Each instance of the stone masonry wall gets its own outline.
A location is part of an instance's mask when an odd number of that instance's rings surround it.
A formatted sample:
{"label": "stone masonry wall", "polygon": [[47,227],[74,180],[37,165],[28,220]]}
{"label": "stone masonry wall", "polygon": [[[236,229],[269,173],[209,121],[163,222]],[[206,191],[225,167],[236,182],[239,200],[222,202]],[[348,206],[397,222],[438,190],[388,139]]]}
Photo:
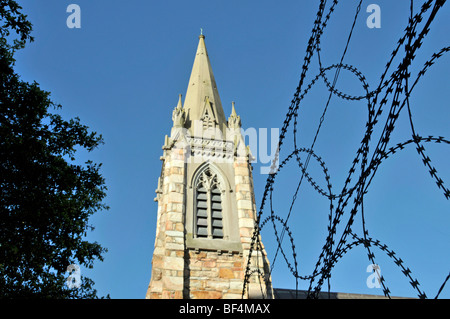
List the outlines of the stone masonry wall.
{"label": "stone masonry wall", "polygon": [[[252,170],[248,157],[241,157],[236,159],[234,164],[235,172],[236,197],[237,203],[241,242],[243,246],[243,250],[244,276],[249,258],[250,248],[252,244],[252,240],[257,214],[256,206],[253,183]],[[252,256],[249,266],[251,270],[259,269],[260,276],[257,271],[250,277],[246,289],[247,298],[272,298],[273,294],[272,290],[271,279],[269,275],[270,269],[266,252],[259,236],[260,249],[256,249],[256,245],[253,246]]]}
{"label": "stone masonry wall", "polygon": [[164,162],[163,173],[162,189],[159,190],[157,228],[152,264],[152,273],[150,282],[146,297],[152,299],[161,298],[166,299],[171,298],[175,298],[179,299],[183,298],[184,281],[184,256],[185,252],[184,235],[184,173],[185,169],[184,156],[184,150],[175,148],[170,150],[166,150],[163,158]]}
{"label": "stone masonry wall", "polygon": [[215,251],[198,251],[190,250],[187,255],[187,265],[185,283],[185,296],[191,299],[237,299],[241,298],[243,286],[244,273],[242,256],[235,253],[223,253]]}
{"label": "stone masonry wall", "polygon": [[[201,250],[186,249],[185,242],[185,176],[185,150],[174,148],[166,148],[163,158],[164,162],[159,190],[157,228],[154,252],[152,262],[152,275],[146,297],[151,299],[160,298],[166,299],[173,298],[198,299],[238,299],[242,298],[244,280],[256,217],[256,208],[250,164],[247,157],[235,159],[234,165],[235,191],[240,239],[242,246],[242,253],[212,250]],[[272,292],[267,257],[263,246],[253,252],[250,267],[253,271],[257,266],[262,276],[256,272],[250,277],[244,297],[272,297]],[[261,294],[261,285],[265,291]]]}

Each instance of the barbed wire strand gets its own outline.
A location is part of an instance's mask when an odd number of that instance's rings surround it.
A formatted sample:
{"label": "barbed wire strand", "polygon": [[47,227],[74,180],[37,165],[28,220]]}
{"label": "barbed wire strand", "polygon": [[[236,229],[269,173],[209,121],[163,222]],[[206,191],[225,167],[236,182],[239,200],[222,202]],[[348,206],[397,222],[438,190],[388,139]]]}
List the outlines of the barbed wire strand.
{"label": "barbed wire strand", "polygon": [[[320,41],[329,20],[340,1],[334,0],[325,15],[326,0],[321,0],[316,15],[304,58],[299,82],[285,118],[281,131],[276,151],[267,180],[253,232],[244,280],[243,296],[250,278],[255,273],[266,281],[270,276],[264,277],[260,270],[259,258],[256,258],[256,269],[251,263],[252,255],[261,256],[262,246],[260,239],[260,232],[268,222],[272,223],[277,244],[277,248],[270,269],[271,275],[280,252],[295,280],[296,298],[298,289],[298,280],[309,280],[308,298],[318,298],[322,285],[327,281],[329,297],[331,272],[338,260],[355,247],[363,245],[371,263],[375,265],[375,254],[371,248],[376,247],[392,259],[418,294],[419,298],[426,298],[426,294],[419,288],[419,282],[411,276],[411,270],[404,265],[404,261],[385,245],[369,236],[364,213],[364,197],[381,163],[394,154],[412,144],[416,144],[416,150],[437,186],[443,193],[446,199],[450,199],[450,192],[426,153],[424,143],[446,144],[450,146],[450,141],[441,136],[437,137],[432,136],[424,137],[417,134],[413,119],[410,97],[413,90],[431,66],[446,53],[450,51],[450,47],[446,47],[433,54],[418,73],[416,78],[411,82],[410,68],[429,31],[430,27],[446,0],[432,0],[424,1],[418,13],[414,14],[414,0],[410,1],[409,19],[404,33],[398,41],[380,77],[379,83],[375,90],[370,91],[364,75],[353,66],[343,63],[361,8],[362,0],[358,3],[351,28],[339,63],[326,67],[322,65]],[[346,101],[358,101],[366,99],[368,107],[368,118],[363,138],[353,161],[341,192],[333,195],[328,169],[321,157],[315,153],[314,148],[333,94]],[[314,269],[310,275],[299,275],[298,264],[294,238],[288,223],[302,183],[305,178],[315,190],[330,201],[328,234]],[[302,100],[320,78],[330,92],[310,148],[298,148],[297,140],[298,111]],[[293,196],[287,216],[284,220],[274,213],[273,194],[275,179],[278,173],[294,158],[302,173]],[[347,94],[337,89],[336,84],[341,70],[349,71],[358,79],[365,91],[365,95],[356,96]],[[412,138],[394,146],[388,146],[400,113],[406,107]],[[327,190],[320,187],[307,171],[312,157],[322,168],[327,185]],[[386,121],[379,139],[371,155],[369,142],[372,138],[373,132],[389,102],[390,106]],[[294,149],[284,159],[280,160],[281,148],[293,118]],[[319,73],[302,89],[314,55],[316,53],[319,65]],[[335,242],[337,228],[345,214],[345,210],[351,199],[353,200],[348,218],[339,240]],[[293,267],[282,245],[286,233],[289,237],[294,263]],[[351,228],[359,211],[363,236],[358,236]],[[390,291],[385,282],[385,278],[377,273],[385,296],[390,298]],[[263,221],[261,218],[268,199],[270,214]],[[401,61],[388,79],[389,71],[397,57]],[[439,296],[450,277],[450,272],[442,284],[435,298]],[[335,70],[333,81],[329,81],[325,73],[331,70]],[[301,153],[306,153],[306,160],[302,164]],[[403,58],[398,56],[402,46],[404,50]],[[420,30],[419,29],[428,11],[428,17]],[[358,164],[360,174],[354,179]],[[276,223],[281,224],[281,234],[277,228]],[[260,287],[263,291],[265,285],[260,282]],[[268,296],[267,292],[261,291],[264,297]],[[352,179],[357,181],[351,186]],[[337,206],[332,202],[337,199]],[[350,236],[352,241],[348,242]]]}

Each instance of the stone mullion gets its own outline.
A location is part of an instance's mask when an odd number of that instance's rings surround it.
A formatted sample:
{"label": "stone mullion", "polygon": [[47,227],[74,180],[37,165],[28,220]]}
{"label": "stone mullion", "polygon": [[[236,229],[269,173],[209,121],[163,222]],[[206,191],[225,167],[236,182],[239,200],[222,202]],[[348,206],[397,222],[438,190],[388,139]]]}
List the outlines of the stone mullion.
{"label": "stone mullion", "polygon": [[211,189],[211,185],[210,181],[208,181],[208,185],[206,190],[207,194],[207,226],[208,238],[211,239],[212,239],[212,208]]}

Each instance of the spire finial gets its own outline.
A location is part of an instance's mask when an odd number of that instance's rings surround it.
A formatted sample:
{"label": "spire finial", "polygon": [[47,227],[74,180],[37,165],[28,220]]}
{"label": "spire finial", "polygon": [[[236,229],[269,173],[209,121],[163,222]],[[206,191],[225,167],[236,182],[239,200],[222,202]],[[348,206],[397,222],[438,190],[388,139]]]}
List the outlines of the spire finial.
{"label": "spire finial", "polygon": [[179,109],[183,108],[182,107],[182,94],[179,94],[179,98],[178,103],[176,108]]}
{"label": "spire finial", "polygon": [[232,101],[232,114],[233,116],[237,116],[235,109],[235,103],[236,102]]}
{"label": "spire finial", "polygon": [[241,123],[240,116],[237,115],[235,108],[235,103],[236,102],[232,101],[232,111],[230,116],[228,120],[228,127],[230,128],[237,129],[241,127]]}
{"label": "spire finial", "polygon": [[203,28],[200,28],[200,34],[199,38],[205,38],[204,34],[203,33]]}
{"label": "spire finial", "polygon": [[181,127],[184,125],[186,116],[185,112],[182,106],[182,96],[183,95],[179,94],[179,98],[177,106],[175,108],[172,113],[172,119],[174,123],[174,127]]}

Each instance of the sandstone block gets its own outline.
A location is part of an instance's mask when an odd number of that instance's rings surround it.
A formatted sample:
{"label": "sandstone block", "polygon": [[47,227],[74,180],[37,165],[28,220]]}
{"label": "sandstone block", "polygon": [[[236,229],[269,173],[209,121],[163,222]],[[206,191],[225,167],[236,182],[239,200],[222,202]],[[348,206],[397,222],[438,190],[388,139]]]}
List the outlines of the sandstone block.
{"label": "sandstone block", "polygon": [[221,299],[222,297],[222,292],[214,291],[191,291],[191,297],[195,299]]}
{"label": "sandstone block", "polygon": [[180,292],[183,288],[183,281],[184,281],[182,277],[164,276],[162,279],[163,285],[163,289],[167,291],[168,290],[180,290]]}
{"label": "sandstone block", "polygon": [[164,259],[164,269],[173,270],[180,270],[184,268],[184,259],[180,257],[172,257],[166,256]]}
{"label": "sandstone block", "polygon": [[237,202],[237,208],[240,209],[253,209],[253,204],[251,200],[240,200],[238,201]]}
{"label": "sandstone block", "polygon": [[231,269],[225,268],[220,268],[219,271],[219,278],[229,279],[233,279],[235,278],[234,273]]}

